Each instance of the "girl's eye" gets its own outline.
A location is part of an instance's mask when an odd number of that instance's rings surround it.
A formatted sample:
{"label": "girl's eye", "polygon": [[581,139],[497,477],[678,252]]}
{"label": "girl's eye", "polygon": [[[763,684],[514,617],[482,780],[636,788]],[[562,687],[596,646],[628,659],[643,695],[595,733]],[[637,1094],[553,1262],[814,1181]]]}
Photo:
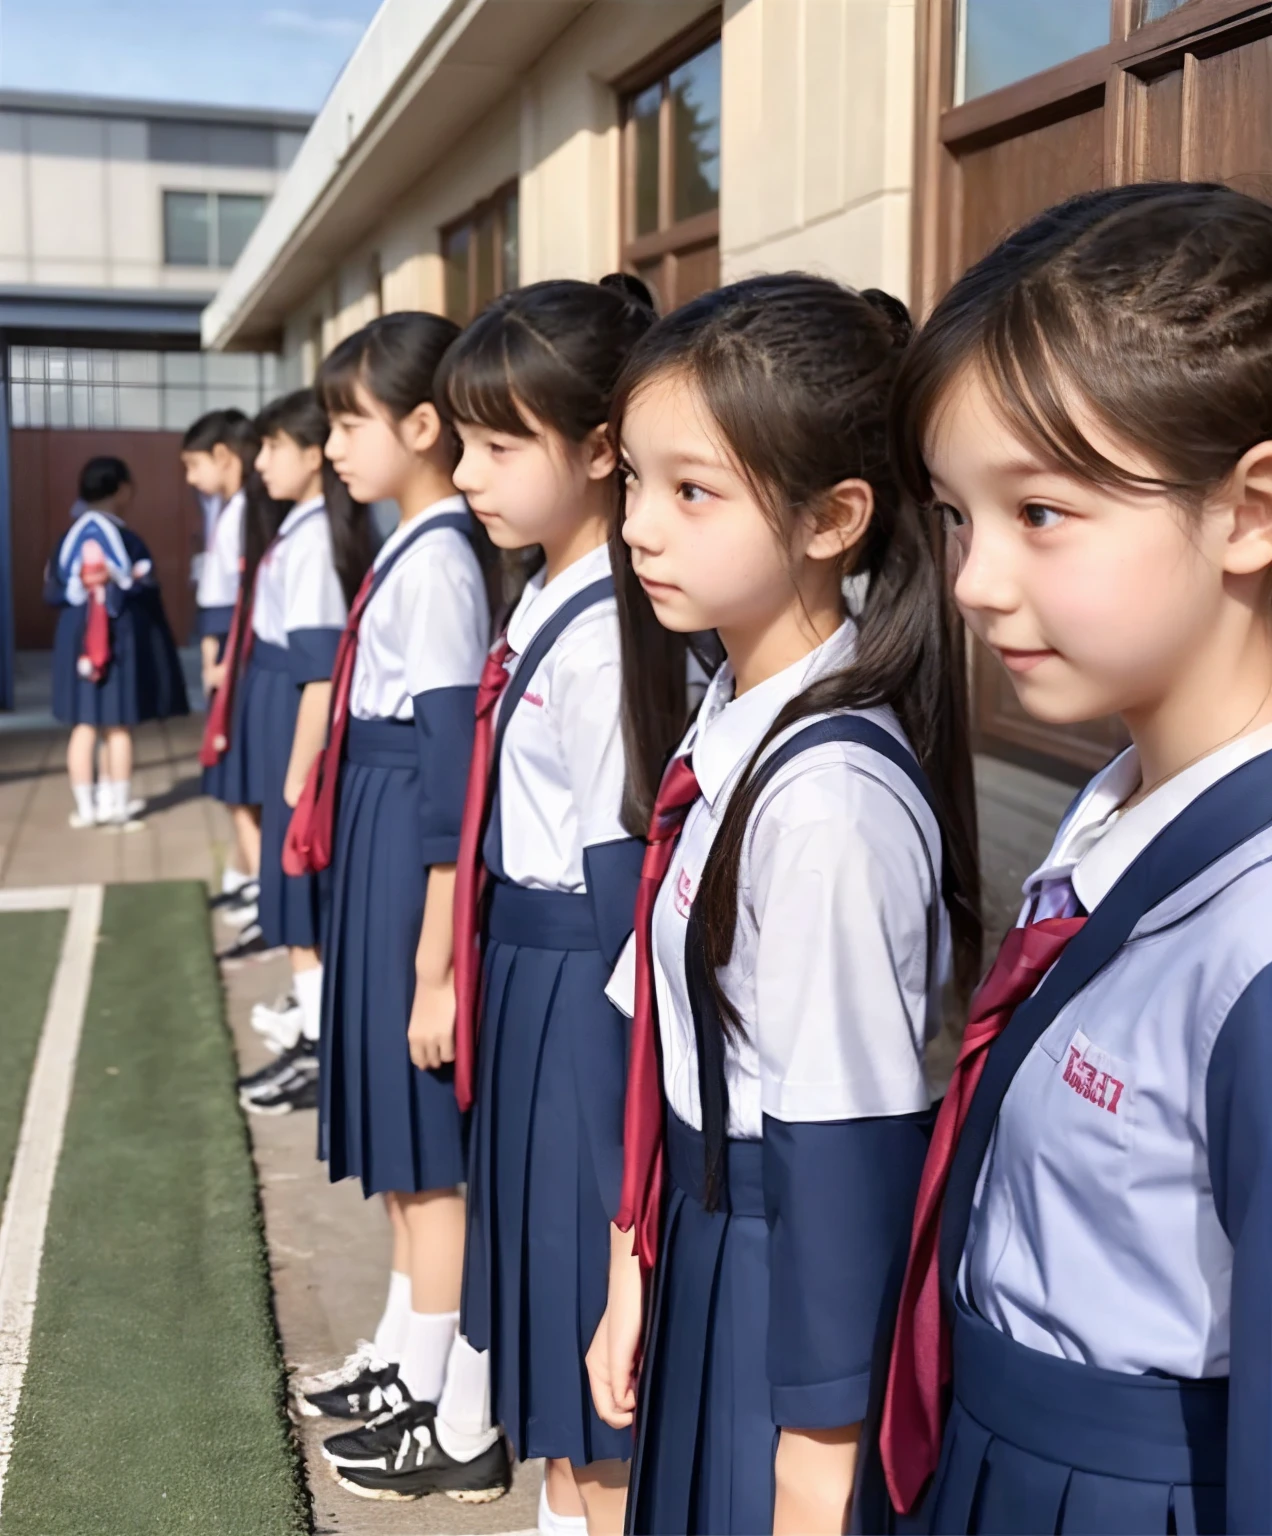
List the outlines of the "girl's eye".
{"label": "girl's eye", "polygon": [[636,475],[631,463],[621,458],[618,465],[618,476],[620,483],[624,486],[630,486],[636,479]]}
{"label": "girl's eye", "polygon": [[678,488],[678,494],[681,499],[691,504],[701,504],[712,498],[711,494],[704,488],[691,482],[681,482]]}
{"label": "girl's eye", "polygon": [[1046,530],[1057,526],[1064,519],[1064,514],[1051,507],[1040,504],[1028,504],[1021,510],[1026,526],[1032,530]]}

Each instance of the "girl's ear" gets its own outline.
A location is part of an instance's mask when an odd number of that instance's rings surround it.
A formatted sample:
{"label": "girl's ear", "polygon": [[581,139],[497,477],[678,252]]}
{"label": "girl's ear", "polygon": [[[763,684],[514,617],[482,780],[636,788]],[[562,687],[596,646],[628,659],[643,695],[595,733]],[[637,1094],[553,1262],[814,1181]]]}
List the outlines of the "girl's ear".
{"label": "girl's ear", "polygon": [[1223,554],[1223,568],[1232,574],[1252,575],[1272,568],[1272,442],[1265,441],[1248,450],[1237,464],[1223,493],[1223,502],[1230,511],[1231,521]]}
{"label": "girl's ear", "polygon": [[422,456],[431,452],[437,445],[443,434],[443,425],[435,405],[431,402],[421,402],[399,423],[399,434],[405,447],[414,454]]}
{"label": "girl's ear", "polygon": [[600,481],[610,478],[617,470],[617,458],[608,434],[607,426],[603,424],[593,429],[581,444],[588,479]]}
{"label": "girl's ear", "polygon": [[309,472],[316,474],[321,473],[325,462],[325,455],[323,447],[313,446],[304,447],[302,461]]}
{"label": "girl's ear", "polygon": [[874,492],[869,482],[859,479],[847,479],[832,487],[817,514],[807,513],[803,514],[811,534],[804,548],[805,557],[815,560],[836,560],[857,546],[865,535],[874,512]]}

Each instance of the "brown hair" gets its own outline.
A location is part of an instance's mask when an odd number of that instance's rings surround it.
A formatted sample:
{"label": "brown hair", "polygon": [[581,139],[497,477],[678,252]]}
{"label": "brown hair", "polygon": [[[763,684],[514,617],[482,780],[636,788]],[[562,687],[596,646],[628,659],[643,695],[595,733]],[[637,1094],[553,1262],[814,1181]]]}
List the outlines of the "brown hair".
{"label": "brown hair", "polygon": [[[940,302],[901,366],[895,398],[894,449],[899,474],[911,495],[931,502],[922,443],[953,380],[975,367],[1010,427],[1060,470],[1093,484],[1167,491],[1186,507],[1194,507],[1228,475],[1245,451],[1272,435],[1272,206],[1218,184],[1147,183],[1082,194],[1038,216],[972,267]],[[1158,468],[1157,476],[1136,475],[1104,456],[1088,441],[1074,417],[1078,405]]]}
{"label": "brown hair", "polygon": [[[634,350],[615,396],[614,432],[629,401],[655,377],[676,374],[690,381],[764,510],[784,538],[797,512],[820,513],[833,486],[847,479],[867,480],[874,492],[874,512],[862,542],[845,557],[843,573],[869,578],[856,620],[856,652],[844,669],[820,677],[780,711],[732,794],[698,889],[707,974],[725,1032],[737,1029],[737,1013],[719,985],[718,972],[731,958],[737,917],[739,864],[748,821],[755,807],[754,769],[774,737],[801,719],[835,710],[892,706],[930,781],[943,834],[959,980],[969,989],[979,968],[981,939],[974,797],[958,634],[932,535],[913,504],[900,494],[888,462],[887,413],[890,391],[911,327],[902,303],[875,289],[859,294],[822,278],[794,273],[750,278],[697,299],[659,323]],[[686,722],[670,718],[652,664],[684,667],[686,638],[661,636],[616,524],[610,547],[619,582],[628,778],[624,815],[629,831],[645,831],[661,771]]]}

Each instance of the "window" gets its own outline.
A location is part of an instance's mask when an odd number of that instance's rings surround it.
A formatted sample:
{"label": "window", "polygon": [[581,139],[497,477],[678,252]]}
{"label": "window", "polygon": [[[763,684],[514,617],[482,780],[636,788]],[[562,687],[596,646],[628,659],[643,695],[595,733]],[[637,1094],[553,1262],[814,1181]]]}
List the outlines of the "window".
{"label": "window", "polygon": [[164,191],[164,264],[177,267],[228,268],[234,265],[264,212],[266,200],[263,196],[240,194]]}
{"label": "window", "polygon": [[280,135],[273,127],[157,119],[148,123],[148,158],[154,162],[274,169],[283,164],[282,154],[286,152],[279,144]]}
{"label": "window", "polygon": [[718,15],[713,15],[644,67],[628,85],[623,100],[624,207],[623,212],[623,264],[648,282],[661,309],[667,310],[714,286],[718,280],[721,96],[721,50]]}
{"label": "window", "polygon": [[279,362],[275,356],[21,346],[10,348],[10,405],[14,428],[96,429],[154,431],[182,431],[207,410],[234,406],[254,416],[279,390]]}
{"label": "window", "polygon": [[445,314],[460,324],[465,324],[494,297],[519,285],[519,191],[513,183],[473,209],[466,217],[442,231]]}
{"label": "window", "polygon": [[[969,101],[1106,44],[1110,38],[1110,0],[1033,0],[1027,5],[1018,0],[962,0],[960,9],[958,101]],[[1169,0],[1149,0],[1161,12],[1169,7]]]}

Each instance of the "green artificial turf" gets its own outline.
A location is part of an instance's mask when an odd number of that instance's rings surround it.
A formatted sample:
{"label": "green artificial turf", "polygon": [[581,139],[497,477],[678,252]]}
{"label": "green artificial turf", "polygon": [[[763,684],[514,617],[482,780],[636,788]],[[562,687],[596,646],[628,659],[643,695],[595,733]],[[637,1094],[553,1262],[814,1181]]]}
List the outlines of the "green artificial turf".
{"label": "green artificial turf", "polygon": [[0,1206],[4,1201],[23,1114],[28,1084],[39,1041],[66,922],[64,911],[0,913]]}
{"label": "green artificial turf", "polygon": [[121,886],[108,889],[73,1097],[50,1214],[31,1351],[0,1522],[2,1536],[168,1536],[185,1530],[207,1536],[284,1536],[309,1530],[308,1500],[284,1410],[284,1375],[271,1313],[268,1269],[246,1137],[234,1096],[234,1069],[210,943],[204,890],[194,883]]}

